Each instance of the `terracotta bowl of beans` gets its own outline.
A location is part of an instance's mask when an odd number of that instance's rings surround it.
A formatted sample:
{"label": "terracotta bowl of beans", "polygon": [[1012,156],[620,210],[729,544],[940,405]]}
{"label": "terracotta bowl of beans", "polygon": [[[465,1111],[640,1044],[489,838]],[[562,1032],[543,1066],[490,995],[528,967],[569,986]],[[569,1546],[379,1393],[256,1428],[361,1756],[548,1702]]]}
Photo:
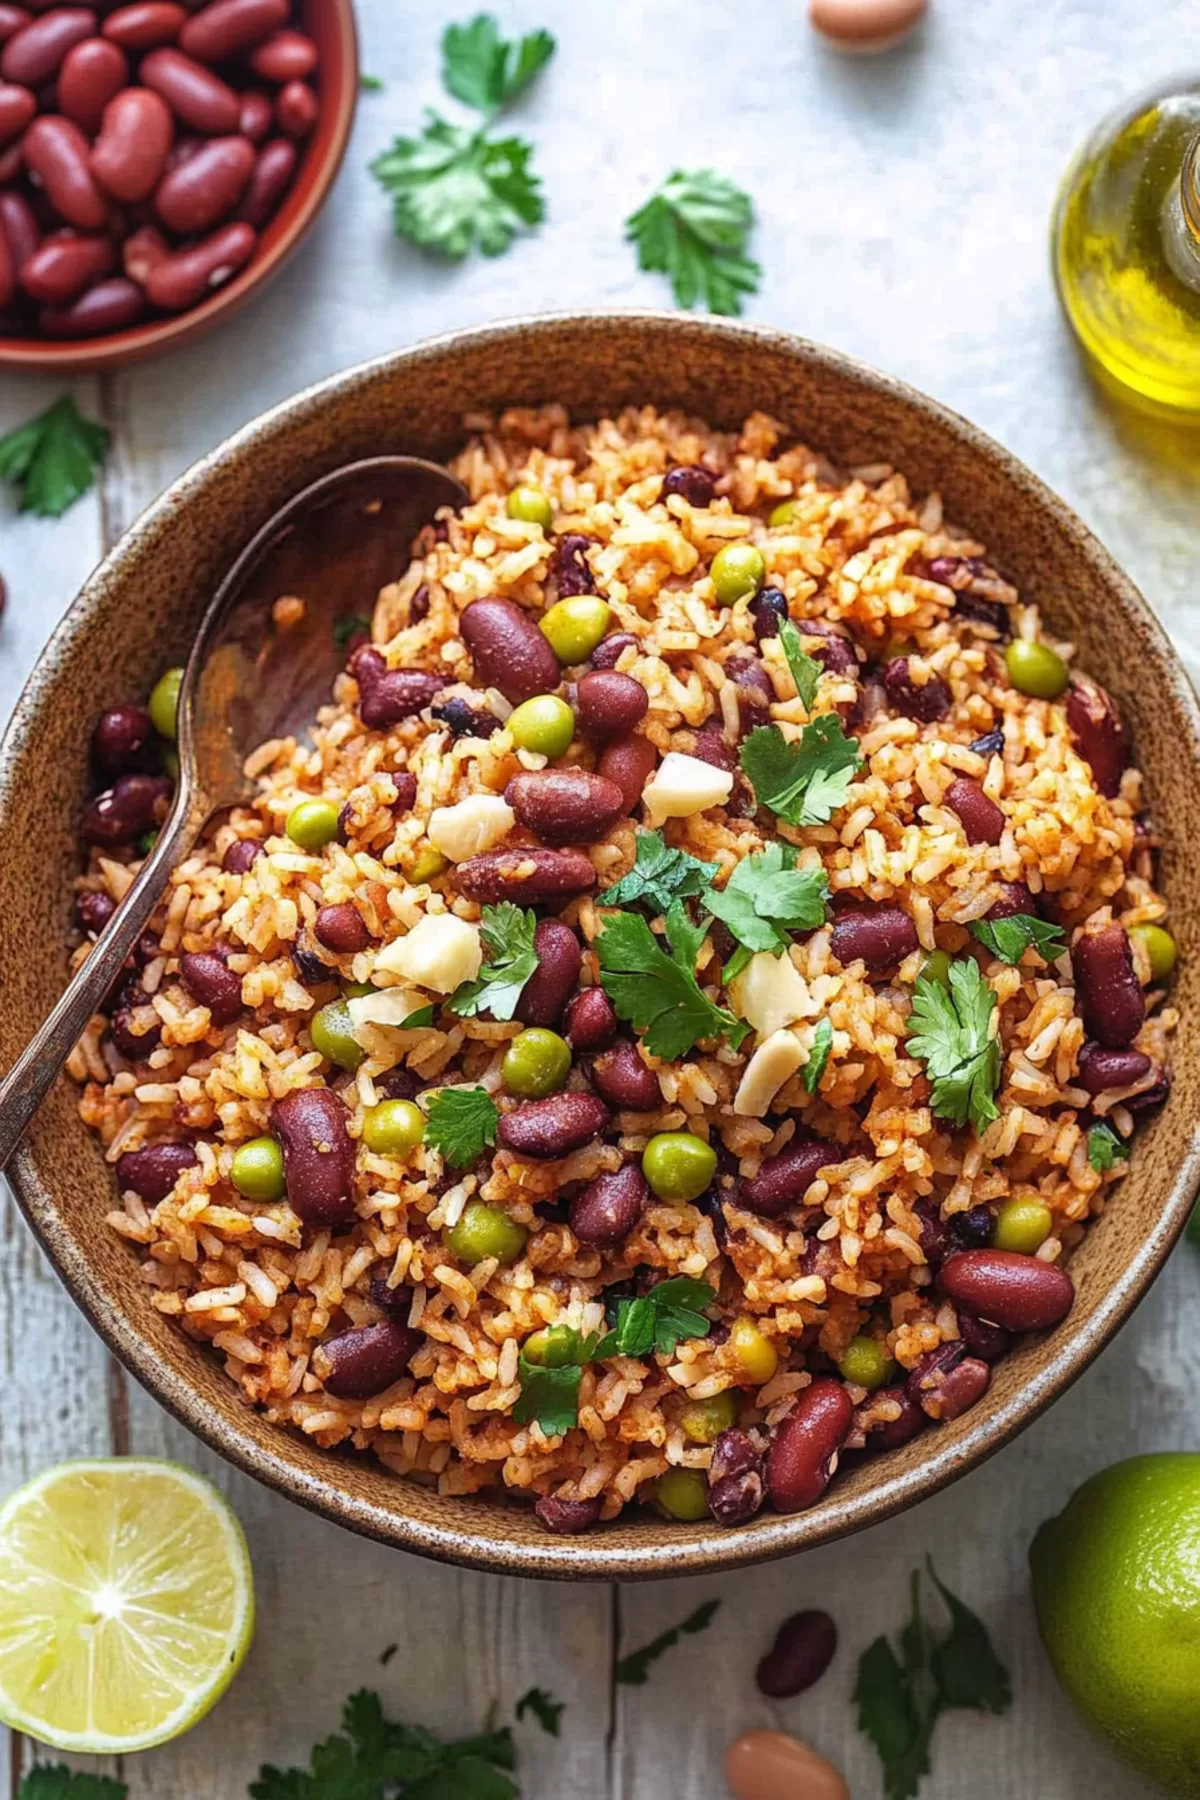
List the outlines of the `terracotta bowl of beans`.
{"label": "terracotta bowl of beans", "polygon": [[631,404],[681,410],[734,432],[751,412],[764,412],[843,470],[883,464],[907,471],[914,495],[941,494],[946,517],[973,536],[1120,707],[1141,770],[1178,952],[1170,1000],[1179,1013],[1169,1102],[1140,1120],[1129,1169],[1068,1259],[1075,1303],[1052,1329],[1026,1328],[977,1404],[863,1460],[849,1458],[801,1511],[762,1511],[731,1529],[690,1512],[668,1520],[639,1507],[578,1536],[555,1536],[526,1505],[438,1492],[347,1448],[332,1452],[247,1406],[216,1355],[150,1304],[140,1253],[106,1222],[116,1202],[112,1168],[79,1115],[79,1089],[64,1078],[38,1113],[10,1173],[26,1216],[69,1291],[119,1359],[171,1411],[230,1462],[327,1518],[396,1546],[475,1568],[562,1578],[625,1579],[729,1568],[800,1551],[860,1529],[934,1494],[1010,1442],[1085,1370],[1143,1298],[1186,1222],[1200,1175],[1200,1033],[1200,915],[1191,898],[1200,886],[1200,708],[1173,649],[1136,589],[1066,506],[1000,446],[932,400],[833,352],[780,333],[677,313],[542,316],[446,335],[329,379],[247,426],[176,481],[127,533],[78,596],[33,672],[0,750],[0,960],[6,991],[0,1014],[0,1066],[9,1066],[58,997],[66,980],[83,817],[97,789],[89,751],[94,722],[109,709],[146,697],[165,667],[182,662],[214,587],[248,540],[290,495],[342,463],[388,450],[446,459],[465,442],[464,417],[560,401],[578,423],[614,415]]}
{"label": "terracotta bowl of beans", "polygon": [[314,221],[337,174],[353,122],[358,86],[356,33],[351,0],[98,0],[89,5],[47,5],[45,0],[0,1],[0,365],[55,369],[109,368],[155,355],[204,332],[235,311],[290,255]]}

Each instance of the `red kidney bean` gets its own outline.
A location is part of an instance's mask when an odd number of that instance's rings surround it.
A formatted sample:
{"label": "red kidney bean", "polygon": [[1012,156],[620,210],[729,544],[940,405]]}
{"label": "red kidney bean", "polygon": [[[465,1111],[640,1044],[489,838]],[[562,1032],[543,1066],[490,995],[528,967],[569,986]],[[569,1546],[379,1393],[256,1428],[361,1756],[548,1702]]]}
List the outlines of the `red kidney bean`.
{"label": "red kidney bean", "polygon": [[822,620],[808,619],[802,621],[799,628],[804,636],[820,640],[810,651],[824,669],[837,675],[858,677],[860,673],[860,662],[853,644],[838,626]]}
{"label": "red kidney bean", "polygon": [[95,11],[80,7],[58,6],[24,26],[8,39],[0,56],[0,72],[5,79],[28,87],[37,88],[55,78],[68,49],[96,33],[97,21]]}
{"label": "red kidney bean", "polygon": [[982,1249],[961,1252],[947,1259],[939,1273],[940,1290],[957,1305],[1014,1333],[1047,1329],[1059,1323],[1070,1310],[1074,1297],[1074,1286],[1068,1274],[1058,1266],[1021,1253]]}
{"label": "red kidney bean", "polygon": [[140,0],[140,2],[119,7],[106,18],[101,27],[103,36],[127,51],[142,52],[175,42],[188,16],[185,7],[167,0]]}
{"label": "red kidney bean", "polygon": [[422,1334],[396,1319],[389,1318],[373,1324],[353,1328],[319,1345],[314,1361],[319,1375],[324,1364],[323,1386],[329,1394],[340,1399],[365,1399],[382,1392],[406,1375],[411,1359],[424,1341]]}
{"label": "red kidney bean", "polygon": [[313,73],[317,65],[318,55],[317,46],[311,38],[296,30],[288,28],[278,31],[255,49],[249,60],[252,71],[263,79],[281,86],[292,80],[301,80]]}
{"label": "red kidney bean", "polygon": [[392,779],[396,792],[396,797],[392,805],[393,813],[404,813],[412,810],[416,800],[417,784],[415,775],[407,771],[393,772]]}
{"label": "red kidney bean", "polygon": [[815,1136],[793,1141],[777,1154],[764,1160],[756,1177],[742,1184],[736,1203],[759,1216],[772,1218],[799,1204],[821,1169],[845,1160],[842,1149]]}
{"label": "red kidney bean", "polygon": [[185,135],[176,139],[167,156],[164,172],[170,172],[182,166],[201,149],[206,139],[196,135]]}
{"label": "red kidney bean", "polygon": [[78,235],[72,232],[51,234],[25,263],[21,271],[21,285],[32,299],[53,306],[66,306],[92,284],[110,271],[116,261],[116,247],[110,238],[97,235]]}
{"label": "red kidney bean", "polygon": [[835,917],[831,937],[832,952],[843,966],[861,959],[870,974],[882,974],[891,970],[918,948],[918,936],[911,917],[898,906],[884,903],[862,903],[843,907]]}
{"label": "red kidney bean", "polygon": [[153,199],[157,213],[170,230],[180,236],[199,235],[211,229],[236,208],[254,172],[257,159],[254,147],[247,138],[235,136],[209,139],[185,164],[163,176]]}
{"label": "red kidney bean", "polygon": [[151,271],[171,255],[170,245],[164,236],[156,227],[148,225],[139,228],[126,239],[122,247],[123,266],[128,277],[143,288],[147,285]]}
{"label": "red kidney bean", "polygon": [[92,753],[94,762],[101,775],[111,778],[129,772],[143,770],[148,749],[153,744],[154,732],[148,712],[141,707],[129,705],[109,709],[100,716],[93,734]]}
{"label": "red kidney bean", "polygon": [[697,508],[705,508],[711,504],[715,490],[715,477],[702,465],[677,465],[669,470],[663,480],[658,499],[664,500],[673,495],[680,496],[690,505]]}
{"label": "red kidney bean", "polygon": [[626,811],[623,791],[615,782],[603,776],[575,768],[518,774],[507,785],[504,796],[520,824],[553,846],[597,842]]}
{"label": "red kidney bean", "polygon": [[1100,792],[1108,797],[1114,797],[1120,790],[1122,776],[1128,757],[1128,741],[1121,718],[1109,695],[1090,678],[1073,674],[1067,698],[1066,715],[1080,755],[1090,766],[1094,780]]}
{"label": "red kidney bean", "polygon": [[779,1628],[772,1646],[756,1667],[756,1684],[766,1697],[777,1699],[793,1697],[811,1687],[829,1667],[837,1648],[837,1631],[833,1619],[825,1611],[813,1609],[799,1612],[785,1619]]}
{"label": "red kidney bean", "polygon": [[[587,551],[597,541],[585,534],[568,532],[555,539],[550,562],[550,577],[554,584],[559,599],[597,592],[595,580],[587,559]],[[596,667],[602,666],[592,656]]]}
{"label": "red kidney bean", "polygon": [[222,1026],[230,1023],[244,1012],[241,990],[241,977],[231,970],[220,953],[210,952],[184,953],[180,958],[180,977],[195,1001],[209,1009],[214,1024]]}
{"label": "red kidney bean", "polygon": [[598,1499],[584,1501],[558,1498],[554,1496],[544,1496],[535,1503],[534,1510],[536,1516],[546,1529],[557,1535],[574,1535],[588,1529],[598,1521],[602,1508],[602,1502]]}
{"label": "red kidney bean", "polygon": [[92,173],[108,193],[121,202],[132,204],[147,200],[161,181],[174,140],[174,120],[165,99],[147,87],[132,87],[119,94],[105,107],[99,136],[91,152],[90,165]]}
{"label": "red kidney bean", "polygon": [[853,1406],[843,1385],[829,1377],[817,1377],[799,1396],[795,1406],[775,1430],[767,1457],[766,1476],[769,1495],[778,1512],[793,1512],[813,1504],[823,1492],[836,1468],[837,1456],[853,1425]]}
{"label": "red kidney bean", "polygon": [[778,637],[780,624],[790,615],[787,598],[781,590],[773,587],[761,588],[751,603],[750,612],[754,627],[756,640],[760,643],[768,639]]}
{"label": "red kidney bean", "polygon": [[628,1163],[618,1170],[598,1176],[572,1201],[570,1209],[570,1228],[579,1242],[598,1247],[614,1247],[622,1243],[639,1221],[649,1198],[648,1183],[636,1163]]}
{"label": "red kidney bean", "polygon": [[597,766],[598,774],[619,787],[623,797],[623,813],[630,814],[639,805],[644,788],[658,762],[658,751],[650,740],[635,732],[610,742],[604,749]]}
{"label": "red kidney bean", "polygon": [[560,902],[594,887],[597,878],[592,863],[582,852],[537,846],[525,846],[521,848],[486,852],[459,865],[454,871],[454,881],[462,893],[481,902],[495,903],[507,899],[528,904]]}
{"label": "red kidney bean", "polygon": [[35,115],[37,108],[36,96],[28,89],[14,84],[0,84],[0,144],[6,143],[21,134]]}
{"label": "red kidney bean", "polygon": [[1033,894],[1026,884],[1018,882],[1000,883],[1001,896],[987,912],[986,917],[989,921],[1023,915],[1037,917],[1039,908]]}
{"label": "red kidney bean", "polygon": [[1130,1112],[1139,1113],[1164,1103],[1170,1094],[1172,1086],[1171,1076],[1164,1071],[1151,1087],[1125,1099],[1123,1103]]}
{"label": "red kidney bean", "polygon": [[617,1016],[610,1000],[602,987],[595,986],[580,991],[573,996],[567,1006],[564,1025],[564,1033],[569,1044],[577,1051],[592,1051],[606,1048],[616,1035]]}
{"label": "red kidney bean", "polygon": [[895,1419],[878,1422],[867,1427],[867,1448],[873,1452],[898,1448],[912,1440],[925,1429],[927,1422],[926,1415],[908,1396],[903,1386],[890,1386],[878,1390],[864,1405],[871,1406],[884,1398],[899,1407],[899,1416]]}
{"label": "red kidney bean", "polygon": [[37,250],[41,240],[41,234],[35,214],[25,197],[21,193],[0,191],[0,227],[6,238],[14,266],[18,274],[25,261]]}
{"label": "red kidney bean", "polygon": [[1012,1335],[1001,1327],[981,1319],[965,1311],[959,1311],[958,1318],[960,1336],[968,1355],[991,1365],[1003,1359],[1012,1349]]}
{"label": "red kidney bean", "polygon": [[132,1190],[144,1201],[157,1205],[171,1193],[180,1174],[186,1169],[198,1165],[199,1157],[190,1144],[163,1142],[122,1154],[116,1162],[117,1183],[121,1190]]}
{"label": "red kidney bean", "polygon": [[247,90],[241,96],[241,108],[238,131],[258,146],[267,138],[274,121],[273,103],[270,96],[258,90]]}
{"label": "red kidney bean", "polygon": [[461,636],[471,652],[477,679],[484,685],[497,688],[513,705],[536,695],[556,692],[562,681],[558,659],[530,614],[509,600],[485,599],[472,602],[463,612],[460,623]]}
{"label": "red kidney bean", "polygon": [[637,1112],[646,1112],[660,1107],[662,1098],[658,1077],[642,1060],[634,1043],[626,1040],[597,1056],[592,1066],[592,1082],[602,1097],[617,1109]]}
{"label": "red kidney bean", "polygon": [[359,642],[352,651],[347,662],[347,671],[358,684],[361,689],[366,689],[387,672],[387,662],[382,653],[368,642]]}
{"label": "red kidney bean", "polygon": [[200,242],[175,252],[152,270],[147,283],[147,295],[152,304],[168,311],[185,311],[230,279],[251,259],[257,242],[257,233],[246,223],[225,225]]}
{"label": "red kidney bean", "polygon": [[312,1088],[290,1092],[271,1107],[270,1128],[279,1139],[283,1155],[288,1203],[303,1223],[316,1229],[336,1227],[350,1223],[355,1218],[354,1191],[355,1148],[348,1131],[348,1112],[342,1100],[328,1088]]}
{"label": "red kidney bean", "polygon": [[109,1024],[110,1039],[115,1048],[130,1062],[140,1062],[148,1058],[161,1042],[161,1026],[156,1020],[146,1029],[134,1029],[133,1011],[148,1006],[149,998],[141,988],[127,994],[127,1003],[114,1012]]}
{"label": "red kidney bean", "polygon": [[77,894],[74,905],[74,911],[77,924],[83,931],[98,936],[111,918],[116,909],[116,903],[108,893],[101,890],[88,890]]}
{"label": "red kidney bean", "polygon": [[326,948],[338,955],[347,955],[365,950],[372,940],[371,934],[361,914],[351,901],[323,906],[316,915],[313,928],[317,940]]}
{"label": "red kidney bean", "polygon": [[32,120],[23,137],[23,154],[28,167],[40,180],[50,204],[64,221],[84,231],[103,230],[109,223],[108,204],[93,180],[88,161],[90,147],[87,138],[78,125],[64,117],[44,115]]}
{"label": "red kidney bean", "polygon": [[7,183],[17,180],[21,175],[24,169],[23,139],[19,138],[0,152],[0,183]]}
{"label": "red kidney bean", "polygon": [[90,134],[98,131],[105,106],[127,84],[129,72],[127,59],[118,46],[101,38],[89,38],[76,45],[67,53],[58,76],[57,88],[58,110],[72,119]]}
{"label": "red kidney bean", "polygon": [[611,1116],[608,1107],[594,1095],[563,1092],[524,1103],[501,1117],[497,1132],[498,1141],[503,1147],[520,1155],[539,1160],[556,1160],[589,1142],[607,1127]]}
{"label": "red kidney bean", "polygon": [[291,81],[281,91],[276,101],[275,114],[278,127],[286,136],[299,141],[308,136],[315,126],[319,113],[319,103],[315,92],[308,83],[301,81]]}
{"label": "red kidney bean", "polygon": [[20,6],[8,4],[0,4],[0,45],[6,44],[10,38],[31,21],[32,14]]}
{"label": "red kidney bean", "polygon": [[250,181],[237,212],[237,217],[257,228],[261,228],[276,209],[293,178],[298,160],[297,149],[288,139],[279,138],[267,143],[258,154]]}
{"label": "red kidney bean", "polygon": [[130,843],[163,822],[174,786],[168,778],[141,774],[128,774],[120,777],[111,788],[97,797],[86,810],[80,827],[84,842],[103,848],[113,848]]}
{"label": "red kidney bean", "polygon": [[739,737],[745,737],[753,730],[768,724],[770,720],[769,708],[774,699],[774,691],[764,666],[754,658],[735,656],[729,658],[725,665],[726,674],[732,677],[737,704]]}
{"label": "red kidney bean", "polygon": [[645,716],[649,707],[649,698],[642,684],[630,676],[611,670],[592,670],[579,680],[576,692],[576,710],[580,727],[590,737],[603,741],[631,732]]}
{"label": "red kidney bean", "polygon": [[420,671],[394,669],[377,675],[363,686],[361,682],[359,709],[362,722],[368,729],[383,730],[416,715],[426,708],[445,685],[445,677]]}
{"label": "red kidney bean", "polygon": [[937,675],[919,685],[910,674],[908,657],[897,657],[888,663],[883,674],[883,683],[888,699],[895,711],[920,723],[932,723],[943,717],[950,708],[951,696],[944,682]]}
{"label": "red kidney bean", "polygon": [[238,839],[228,847],[222,860],[222,869],[227,872],[242,874],[246,873],[259,856],[265,854],[263,845],[255,839]]}
{"label": "red kidney bean", "polygon": [[977,782],[960,776],[952,782],[944,797],[944,804],[960,818],[968,844],[999,845],[1005,826],[1005,816],[1001,808],[988,796]]}
{"label": "red kidney bean", "polygon": [[199,62],[172,46],[152,50],[140,64],[139,78],[143,85],[159,94],[183,125],[204,135],[226,135],[236,132],[241,110],[240,98],[231,87]]}
{"label": "red kidney bean", "polygon": [[707,1478],[709,1510],[720,1525],[730,1528],[749,1522],[761,1508],[765,1494],[765,1461],[749,1434],[739,1427],[730,1427],[719,1435],[713,1446]]}
{"label": "red kidney bean", "polygon": [[128,328],[142,317],[146,309],[145,296],[137,283],[125,277],[115,276],[98,283],[69,305],[61,307],[43,306],[38,315],[39,328],[49,337],[66,339],[98,336]]}
{"label": "red kidney bean", "polygon": [[705,722],[695,736],[692,753],[696,758],[724,771],[733,773],[737,768],[737,760],[730,745],[725,741],[722,724],[717,716]]}
{"label": "red kidney bean", "polygon": [[[591,661],[594,669],[600,670],[613,668],[627,649],[637,647],[638,640],[632,633],[620,632],[611,634],[603,639],[592,653]],[[592,591],[578,589],[574,591]]]}
{"label": "red kidney bean", "polygon": [[958,1416],[981,1397],[990,1380],[990,1370],[985,1362],[966,1355],[965,1343],[960,1339],[942,1345],[920,1357],[907,1379],[905,1392],[909,1400],[933,1420],[946,1422]]}
{"label": "red kidney bean", "polygon": [[227,61],[260,44],[288,21],[289,0],[214,0],[190,18],[180,32],[180,44],[185,53],[205,63],[219,63]]}
{"label": "red kidney bean", "polygon": [[1135,1049],[1106,1049],[1094,1041],[1084,1044],[1078,1055],[1078,1082],[1089,1094],[1098,1095],[1107,1091],[1131,1086],[1149,1074],[1153,1065],[1149,1056]]}
{"label": "red kidney bean", "polygon": [[515,1017],[525,1025],[546,1028],[557,1024],[567,999],[576,987],[582,963],[582,953],[576,933],[560,919],[545,919],[538,922],[533,943],[538,965],[522,991],[516,1007]]}
{"label": "red kidney bean", "polygon": [[1122,927],[1113,923],[1097,930],[1085,931],[1071,947],[1071,960],[1076,984],[1078,1009],[1090,1036],[1106,1049],[1124,1049],[1138,1033],[1145,1019],[1144,995],[1136,976],[1130,939]]}

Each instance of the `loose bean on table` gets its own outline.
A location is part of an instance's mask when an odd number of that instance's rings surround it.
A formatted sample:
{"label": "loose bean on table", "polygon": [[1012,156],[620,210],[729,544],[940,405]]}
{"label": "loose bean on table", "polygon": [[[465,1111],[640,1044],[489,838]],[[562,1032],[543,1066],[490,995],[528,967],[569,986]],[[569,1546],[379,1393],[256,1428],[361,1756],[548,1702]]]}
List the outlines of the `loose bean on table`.
{"label": "loose bean on table", "polygon": [[725,1782],[734,1800],[851,1800],[847,1784],[837,1769],[803,1742],[783,1732],[760,1730],[745,1733],[730,1746],[724,1761]]}
{"label": "loose bean on table", "polygon": [[777,1699],[793,1697],[811,1687],[824,1673],[832,1661],[837,1648],[837,1630],[832,1617],[821,1609],[799,1611],[785,1619],[779,1628],[772,1646],[759,1662],[756,1672],[756,1684],[766,1697]]}

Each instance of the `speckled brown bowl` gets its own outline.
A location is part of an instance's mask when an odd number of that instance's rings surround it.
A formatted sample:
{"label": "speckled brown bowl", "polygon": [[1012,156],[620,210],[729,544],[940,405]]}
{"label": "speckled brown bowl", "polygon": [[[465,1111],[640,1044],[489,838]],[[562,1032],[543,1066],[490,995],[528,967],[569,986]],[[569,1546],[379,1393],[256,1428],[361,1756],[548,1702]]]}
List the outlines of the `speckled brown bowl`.
{"label": "speckled brown bowl", "polygon": [[389,450],[443,457],[459,442],[464,412],[558,399],[583,420],[635,401],[689,409],[726,428],[761,407],[840,462],[890,461],[907,471],[917,491],[941,490],[950,516],[988,543],[997,563],[1080,649],[1083,663],[1112,690],[1132,728],[1163,850],[1162,874],[1181,948],[1174,996],[1186,1022],[1176,1041],[1175,1093],[1164,1111],[1141,1128],[1129,1175],[1071,1263],[1079,1295],[1068,1321],[999,1365],[987,1399],[962,1418],[839,1479],[815,1507],[787,1518],[767,1512],[741,1531],[634,1516],[572,1540],[547,1535],[528,1511],[479,1500],[446,1500],[355,1457],[329,1454],[247,1410],[215,1361],[149,1307],[135,1254],[104,1226],[113,1183],[65,1080],[44,1106],[12,1171],[22,1207],[69,1290],[113,1350],[159,1400],[230,1461],[321,1514],[391,1544],[474,1567],[546,1576],[627,1578],[718,1569],[782,1555],[855,1531],[937,1491],[1010,1440],[1083,1371],[1144,1295],[1185,1221],[1200,1175],[1195,1119],[1200,1111],[1200,913],[1186,898],[1200,890],[1200,709],[1176,656],[1135,589],[1075,517],[1029,471],[972,427],[926,397],[831,352],[780,333],[662,313],[538,318],[452,334],[335,377],[255,421],[179,479],[134,526],[86,586],[35,669],[0,751],[0,967],[4,972],[0,1057],[8,1065],[60,990],[91,720],[112,700],[144,692],[169,657],[180,660],[211,591],[239,548],[287,495],[345,460]]}

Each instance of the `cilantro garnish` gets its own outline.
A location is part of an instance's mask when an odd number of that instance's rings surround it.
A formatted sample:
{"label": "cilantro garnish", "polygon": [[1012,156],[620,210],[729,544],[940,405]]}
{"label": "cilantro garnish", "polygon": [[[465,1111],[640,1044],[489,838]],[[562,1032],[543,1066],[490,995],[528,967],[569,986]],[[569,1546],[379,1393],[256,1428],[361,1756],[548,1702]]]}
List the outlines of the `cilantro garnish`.
{"label": "cilantro garnish", "polygon": [[0,479],[8,479],[21,489],[21,510],[47,517],[59,517],[93,485],[96,469],[106,457],[110,434],[105,426],[81,416],[71,395],[64,395],[45,411],[0,439]]}
{"label": "cilantro garnish", "polygon": [[597,905],[621,907],[645,905],[656,915],[665,915],[673,901],[704,894],[720,866],[703,862],[684,851],[668,847],[660,832],[641,830],[636,835],[635,865],[624,877],[598,897]]}
{"label": "cilantro garnish", "polygon": [[815,929],[824,923],[828,888],[823,868],[797,870],[797,852],[790,846],[775,840],[761,852],[738,863],[723,890],[710,890],[704,897],[704,908],[725,923],[742,948],[726,965],[722,977],[726,986],[755,953],[766,952],[779,956],[789,948],[788,932]]}
{"label": "cilantro garnish", "polygon": [[642,1296],[620,1298],[617,1305],[616,1325],[601,1340],[594,1353],[597,1360],[617,1355],[643,1357],[654,1352],[672,1355],[680,1341],[706,1337],[713,1327],[703,1310],[715,1297],[715,1291],[705,1283],[686,1277],[677,1277],[661,1283]]}
{"label": "cilantro garnish", "polygon": [[907,1042],[908,1053],[921,1061],[933,1086],[931,1107],[937,1115],[960,1127],[969,1119],[978,1133],[999,1115],[993,1099],[1002,1072],[1000,1046],[991,1029],[997,999],[973,958],[961,958],[951,961],[948,990],[927,977],[919,977],[915,985],[911,1021],[915,1029]]}
{"label": "cilantro garnish", "polygon": [[709,1626],[721,1603],[717,1598],[704,1603],[676,1627],[669,1629],[640,1649],[616,1661],[613,1672],[615,1682],[630,1685],[642,1685],[646,1683],[651,1665],[668,1650],[676,1645],[684,1635],[698,1634]]}
{"label": "cilantro garnish", "polygon": [[518,1360],[518,1375],[521,1391],[512,1411],[517,1423],[536,1422],[546,1437],[561,1436],[574,1427],[578,1418],[578,1400],[582,1368],[596,1357],[600,1342],[599,1332],[584,1337],[576,1328],[559,1325],[545,1331],[542,1351],[538,1361],[529,1360],[523,1349]]}
{"label": "cilantro garnish", "polygon": [[817,1023],[812,1046],[808,1059],[800,1071],[803,1084],[810,1096],[815,1093],[828,1062],[832,1046],[832,1028],[830,1020],[823,1016]]}
{"label": "cilantro garnish", "polygon": [[353,637],[370,634],[371,624],[369,619],[361,615],[342,615],[333,622],[332,633],[333,640],[338,649],[345,649]]}
{"label": "cilantro garnish", "polygon": [[372,74],[363,72],[359,77],[359,86],[362,91],[371,92],[383,91],[385,85],[382,79]]}
{"label": "cilantro garnish", "polygon": [[1007,964],[1018,964],[1026,948],[1033,946],[1047,963],[1054,961],[1066,948],[1065,934],[1060,927],[1027,914],[1017,914],[1006,918],[974,921],[970,928],[973,935],[995,956]]}
{"label": "cilantro garnish", "polygon": [[800,632],[790,618],[780,622],[779,636],[785,657],[796,684],[798,696],[807,710],[811,711],[821,673],[821,665],[803,650]]}
{"label": "cilantro garnish", "polygon": [[702,994],[694,976],[695,962],[706,935],[706,925],[693,926],[681,901],[675,901],[667,911],[667,949],[639,914],[622,914],[606,917],[593,945],[600,963],[602,984],[620,1017],[645,1032],[645,1044],[650,1053],[666,1060],[679,1060],[700,1039],[722,1037],[736,1049],[750,1028]]}
{"label": "cilantro garnish", "polygon": [[542,29],[512,41],[501,39],[495,17],[481,13],[468,26],[451,25],[446,28],[442,41],[444,86],[454,97],[490,117],[519,96],[553,55],[557,44],[551,34]]}
{"label": "cilantro garnish", "polygon": [[446,1003],[448,1010],[461,1017],[473,1017],[488,1010],[497,1021],[510,1021],[514,1016],[522,991],[537,967],[537,956],[534,945],[537,920],[532,910],[523,910],[508,901],[482,908],[480,932],[487,955],[477,978],[460,986]]}
{"label": "cilantro garnish", "polygon": [[466,1088],[445,1088],[434,1094],[428,1104],[425,1141],[438,1150],[451,1168],[463,1167],[475,1161],[485,1148],[494,1144],[499,1120],[499,1111],[488,1093],[481,1087]]}
{"label": "cilantro garnish", "polygon": [[64,1765],[43,1765],[32,1768],[22,1779],[17,1800],[125,1800],[128,1791],[126,1783],[95,1774],[73,1772]]}
{"label": "cilantro garnish", "polygon": [[435,1006],[431,1003],[415,1010],[404,1018],[399,1029],[407,1030],[425,1028],[433,1026],[435,1019]]}
{"label": "cilantro garnish", "polygon": [[929,1561],[929,1573],[950,1614],[950,1629],[938,1637],[923,1617],[919,1570],[912,1575],[912,1614],[899,1635],[899,1653],[883,1635],[874,1641],[860,1659],[854,1696],[859,1726],[875,1747],[883,1764],[885,1800],[912,1800],[930,1767],[930,1750],[935,1726],[943,1711],[959,1708],[1004,1713],[1012,1703],[1008,1673],[994,1652],[986,1629],[978,1617],[943,1585]]}
{"label": "cilantro garnish", "polygon": [[1089,1164],[1094,1171],[1103,1172],[1110,1170],[1119,1162],[1127,1162],[1131,1155],[1131,1146],[1124,1140],[1106,1123],[1096,1123],[1087,1132],[1087,1154]]}
{"label": "cilantro garnish", "polygon": [[510,1727],[446,1744],[421,1727],[388,1722],[377,1694],[362,1690],[350,1696],[343,1710],[341,1732],[314,1747],[309,1771],[263,1766],[249,1789],[250,1800],[384,1800],[384,1795],[402,1794],[405,1800],[517,1800],[518,1790],[509,1773],[515,1768],[515,1750]]}
{"label": "cilantro garnish", "polygon": [[640,269],[669,275],[677,304],[688,309],[699,303],[704,309],[717,314],[740,314],[742,295],[757,292],[762,268],[743,254],[754,217],[750,196],[710,169],[691,172],[675,170],[645,204],[626,220],[626,239],[636,244]]}
{"label": "cilantro garnish", "polygon": [[741,748],[741,766],[753,785],[757,801],[795,827],[827,823],[835,810],[845,804],[849,787],[862,762],[856,739],[845,736],[839,715],[832,713],[820,715],[804,727],[799,743],[788,743],[777,726],[762,726],[751,732]]}
{"label": "cilantro garnish", "polygon": [[560,1719],[566,1703],[557,1700],[547,1691],[535,1686],[531,1688],[516,1701],[515,1716],[520,1722],[528,1711],[533,1715],[546,1733],[555,1737],[560,1736]]}

